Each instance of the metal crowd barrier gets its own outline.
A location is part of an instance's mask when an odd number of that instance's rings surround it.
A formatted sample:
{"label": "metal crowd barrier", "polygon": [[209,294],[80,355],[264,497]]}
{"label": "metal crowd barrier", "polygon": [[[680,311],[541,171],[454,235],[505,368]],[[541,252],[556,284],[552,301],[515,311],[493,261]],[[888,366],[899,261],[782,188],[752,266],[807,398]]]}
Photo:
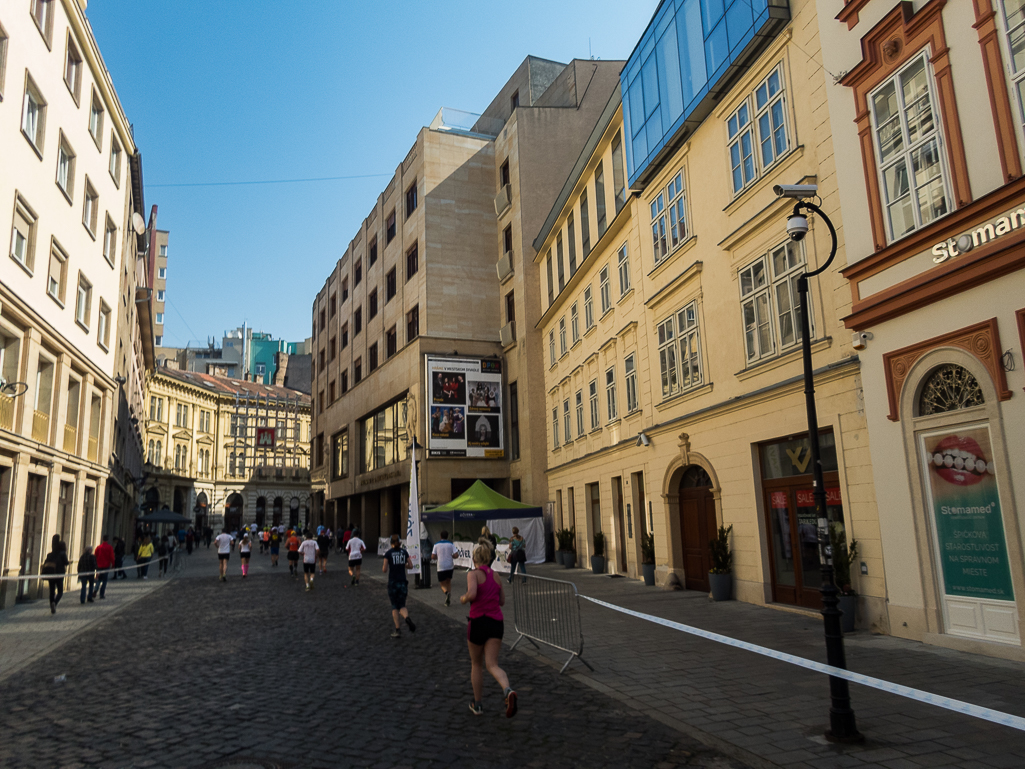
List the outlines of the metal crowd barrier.
{"label": "metal crowd barrier", "polygon": [[583,641],[578,594],[575,584],[571,582],[524,574],[513,578],[512,587],[515,631],[520,634],[512,648],[525,638],[538,649],[539,642],[570,655],[560,670],[560,674],[565,671],[574,658],[579,659],[588,669],[593,670],[590,664],[582,658]]}

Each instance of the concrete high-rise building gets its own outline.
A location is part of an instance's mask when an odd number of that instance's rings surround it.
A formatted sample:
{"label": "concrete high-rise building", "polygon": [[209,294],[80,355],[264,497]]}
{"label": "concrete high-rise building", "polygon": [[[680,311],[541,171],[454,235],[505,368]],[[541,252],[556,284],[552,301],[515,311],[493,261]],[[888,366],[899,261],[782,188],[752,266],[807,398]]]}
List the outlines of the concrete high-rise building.
{"label": "concrete high-rise building", "polygon": [[319,293],[313,307],[314,477],[328,484],[327,499],[314,512],[334,527],[356,521],[370,538],[401,531],[407,506],[410,449],[415,439],[422,446],[420,472],[421,505],[448,501],[480,478],[511,497],[542,504],[547,500],[543,435],[528,426],[544,413],[544,366],[534,325],[542,304],[531,243],[608,100],[617,89],[621,62],[574,61],[567,65],[528,56],[480,116],[444,108],[418,136]]}

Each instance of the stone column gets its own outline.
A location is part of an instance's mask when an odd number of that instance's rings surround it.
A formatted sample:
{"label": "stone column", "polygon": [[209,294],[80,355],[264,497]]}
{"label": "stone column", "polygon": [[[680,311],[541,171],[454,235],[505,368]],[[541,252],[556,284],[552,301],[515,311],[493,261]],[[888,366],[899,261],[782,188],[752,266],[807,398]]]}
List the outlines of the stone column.
{"label": "stone column", "polygon": [[[16,455],[13,469],[7,518],[4,529],[5,535],[0,552],[0,575],[7,577],[19,576],[21,569],[21,546],[24,523],[24,510],[29,472],[30,455],[23,452]],[[18,581],[2,581],[0,585],[0,609],[14,605],[18,590]]]}
{"label": "stone column", "polygon": [[31,438],[33,421],[34,401],[36,394],[36,376],[38,365],[41,336],[38,330],[34,328],[28,328],[22,339],[21,364],[21,380],[29,384],[29,391],[23,396],[16,399],[14,432],[26,438]]}

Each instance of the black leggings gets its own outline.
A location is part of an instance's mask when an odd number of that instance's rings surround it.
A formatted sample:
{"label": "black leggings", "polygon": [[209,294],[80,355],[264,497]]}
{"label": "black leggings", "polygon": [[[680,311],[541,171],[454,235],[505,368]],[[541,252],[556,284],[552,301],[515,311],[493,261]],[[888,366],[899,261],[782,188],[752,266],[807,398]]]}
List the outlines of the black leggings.
{"label": "black leggings", "polygon": [[49,585],[49,597],[51,602],[57,604],[63,595],[64,589],[64,579],[63,577],[59,579],[53,579],[47,580]]}

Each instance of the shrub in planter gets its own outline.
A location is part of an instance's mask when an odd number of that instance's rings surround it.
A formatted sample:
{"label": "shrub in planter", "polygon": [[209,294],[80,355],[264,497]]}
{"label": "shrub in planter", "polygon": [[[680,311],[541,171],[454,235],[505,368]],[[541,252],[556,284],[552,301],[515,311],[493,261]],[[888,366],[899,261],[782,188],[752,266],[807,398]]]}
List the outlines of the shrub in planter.
{"label": "shrub in planter", "polygon": [[642,571],[644,581],[646,586],[654,586],[655,582],[655,546],[653,534],[646,534],[641,536],[641,549]]}
{"label": "shrub in planter", "polygon": [[709,580],[712,598],[716,601],[722,601],[729,600],[732,595],[732,554],[729,541],[733,526],[727,527],[720,525],[716,538],[710,541],[711,559],[711,568],[709,574]]}
{"label": "shrub in planter", "polygon": [[605,537],[604,533],[600,531],[596,531],[593,536],[593,554],[590,559],[592,572],[596,574],[604,573],[605,569]]}
{"label": "shrub in planter", "polygon": [[560,561],[565,567],[572,568],[575,564],[576,557],[573,549],[575,542],[575,527],[564,528],[555,533],[558,541],[561,560]]}

